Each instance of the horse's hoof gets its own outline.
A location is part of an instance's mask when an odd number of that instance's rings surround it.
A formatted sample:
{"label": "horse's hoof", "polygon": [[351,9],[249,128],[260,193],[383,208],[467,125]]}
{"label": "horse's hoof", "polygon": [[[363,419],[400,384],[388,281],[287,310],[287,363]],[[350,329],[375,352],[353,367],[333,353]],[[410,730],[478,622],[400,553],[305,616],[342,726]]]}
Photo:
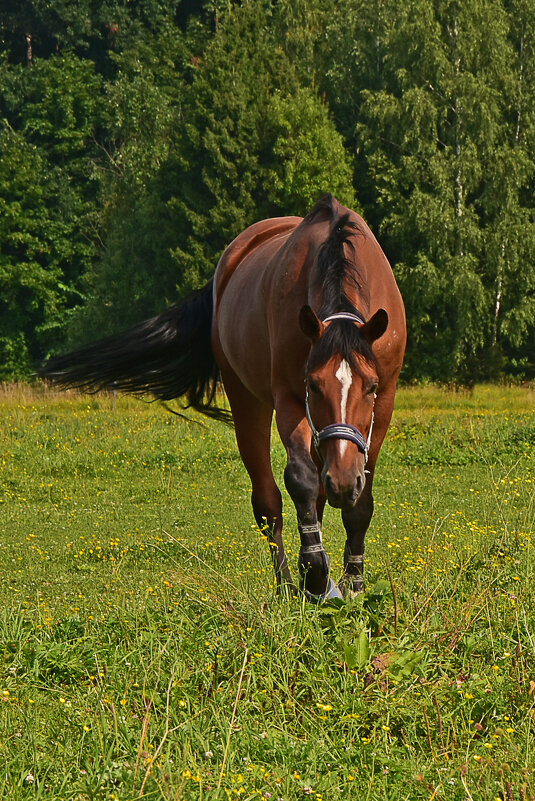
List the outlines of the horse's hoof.
{"label": "horse's hoof", "polygon": [[307,600],[312,603],[320,604],[326,601],[337,599],[342,601],[342,595],[339,589],[330,577],[329,580],[328,585],[324,593],[316,595],[303,588],[303,592]]}
{"label": "horse's hoof", "polygon": [[364,591],[364,583],[362,577],[355,578],[348,580],[348,577],[343,577],[338,584],[338,590],[343,598],[346,600],[354,600],[358,595]]}

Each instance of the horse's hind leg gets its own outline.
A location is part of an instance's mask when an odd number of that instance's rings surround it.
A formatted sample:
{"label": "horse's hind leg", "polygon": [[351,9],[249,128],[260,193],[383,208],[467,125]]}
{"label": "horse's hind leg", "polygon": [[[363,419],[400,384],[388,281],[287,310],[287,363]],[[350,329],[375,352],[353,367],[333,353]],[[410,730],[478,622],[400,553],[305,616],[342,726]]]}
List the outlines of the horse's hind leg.
{"label": "horse's hind leg", "polygon": [[241,383],[231,371],[222,370],[223,383],[232,409],[236,438],[241,457],[252,483],[252,505],[256,523],[268,539],[278,587],[287,586],[294,592],[295,588],[288,566],[282,538],[282,497],[274,479],[270,457],[271,426],[273,410],[254,397]]}

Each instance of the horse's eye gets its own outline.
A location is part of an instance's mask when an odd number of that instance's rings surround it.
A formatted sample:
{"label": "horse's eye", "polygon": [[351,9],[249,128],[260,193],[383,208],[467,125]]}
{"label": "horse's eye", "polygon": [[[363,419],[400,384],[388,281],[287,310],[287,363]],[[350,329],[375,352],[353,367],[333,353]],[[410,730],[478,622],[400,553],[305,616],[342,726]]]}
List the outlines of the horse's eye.
{"label": "horse's eye", "polygon": [[368,394],[373,395],[371,394],[375,395],[377,391],[378,385],[377,383],[373,383],[368,390]]}
{"label": "horse's eye", "polygon": [[308,384],[310,391],[317,395],[321,395],[322,393],[320,387],[314,380],[308,379]]}

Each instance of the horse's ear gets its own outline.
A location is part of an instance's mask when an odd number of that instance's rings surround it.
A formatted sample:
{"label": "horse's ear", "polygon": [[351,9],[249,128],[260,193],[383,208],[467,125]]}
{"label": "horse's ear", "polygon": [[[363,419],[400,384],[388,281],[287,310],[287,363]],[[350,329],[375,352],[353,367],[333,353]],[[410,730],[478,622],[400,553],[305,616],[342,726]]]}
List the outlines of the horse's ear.
{"label": "horse's ear", "polygon": [[322,334],[324,326],[313,310],[309,305],[304,305],[301,309],[299,315],[299,324],[302,331],[313,343],[317,341]]}
{"label": "horse's ear", "polygon": [[384,309],[380,308],[361,328],[361,332],[370,345],[382,336],[385,332],[388,325],[388,314]]}

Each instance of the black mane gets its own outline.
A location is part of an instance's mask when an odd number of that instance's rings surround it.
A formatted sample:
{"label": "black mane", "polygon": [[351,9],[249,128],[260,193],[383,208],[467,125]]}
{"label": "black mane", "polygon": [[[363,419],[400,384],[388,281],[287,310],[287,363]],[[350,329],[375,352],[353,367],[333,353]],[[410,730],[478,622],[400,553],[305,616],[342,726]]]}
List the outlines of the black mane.
{"label": "black mane", "polygon": [[[305,219],[308,224],[320,220],[331,221],[331,228],[329,236],[319,249],[317,259],[317,281],[322,291],[322,302],[318,314],[321,320],[338,312],[347,312],[363,316],[362,312],[356,309],[346,293],[350,286],[361,296],[363,292],[363,284],[354,259],[345,255],[344,245],[353,257],[356,252],[354,238],[360,231],[357,223],[350,219],[350,212],[341,214],[334,208],[334,199],[332,195],[327,195],[321,198]],[[357,369],[356,356],[360,355],[372,364],[376,362],[371,346],[362,334],[358,325],[351,320],[334,320],[311,350],[308,363],[309,370],[324,364],[337,352],[348,362],[352,369]]]}
{"label": "black mane", "polygon": [[371,346],[362,334],[358,325],[350,320],[337,320],[330,323],[325,332],[312,347],[308,359],[307,368],[308,372],[324,364],[335,354],[340,354],[341,358],[346,360],[352,370],[358,370],[356,356],[361,356],[372,365],[376,366],[377,362]]}

